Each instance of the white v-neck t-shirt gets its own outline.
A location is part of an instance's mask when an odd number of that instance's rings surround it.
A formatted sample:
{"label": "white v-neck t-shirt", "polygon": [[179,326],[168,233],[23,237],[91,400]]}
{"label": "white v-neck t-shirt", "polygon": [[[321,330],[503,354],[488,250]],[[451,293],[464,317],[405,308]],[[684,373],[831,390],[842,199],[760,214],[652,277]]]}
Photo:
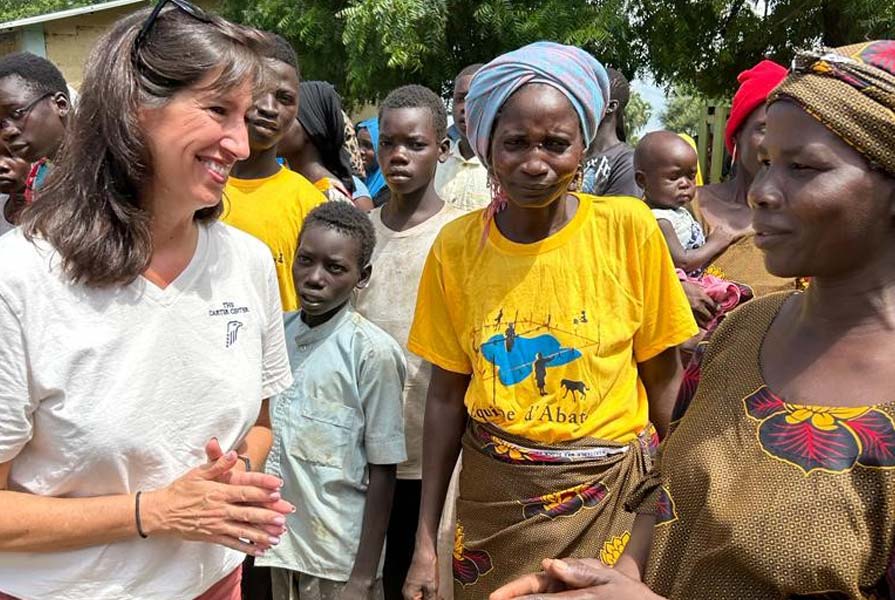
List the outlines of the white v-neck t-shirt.
{"label": "white v-neck t-shirt", "polygon": [[[59,256],[44,241],[28,242],[18,229],[0,239],[0,463],[12,461],[8,489],[44,496],[75,497],[126,494],[163,487],[205,460],[204,445],[216,436],[225,450],[236,447],[257,420],[262,400],[287,388],[292,381],[285,345],[278,283],[269,250],[259,240],[221,223],[200,226],[197,248],[187,268],[163,290],[141,277],[125,287],[98,289],[72,283],[62,275]],[[136,538],[127,541],[70,551],[44,553],[0,552],[0,591],[28,600],[193,599],[240,565],[244,555],[220,546],[164,537]]]}

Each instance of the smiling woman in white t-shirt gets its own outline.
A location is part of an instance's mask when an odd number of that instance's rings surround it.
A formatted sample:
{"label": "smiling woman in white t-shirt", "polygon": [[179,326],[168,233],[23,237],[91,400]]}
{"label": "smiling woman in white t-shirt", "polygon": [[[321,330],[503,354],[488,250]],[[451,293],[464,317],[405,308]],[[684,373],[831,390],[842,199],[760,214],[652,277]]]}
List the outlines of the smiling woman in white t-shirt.
{"label": "smiling woman in white t-shirt", "polygon": [[23,228],[0,238],[0,507],[0,598],[55,599],[238,598],[242,553],[259,554],[277,542],[291,505],[279,497],[279,479],[245,469],[261,466],[272,442],[265,399],[291,385],[274,264],[264,244],[216,221],[229,168],[249,154],[245,120],[252,107],[252,87],[258,80],[267,37],[205,14],[182,0],[121,20],[97,45],[88,64],[81,100],[63,149],[37,202],[24,214]]}

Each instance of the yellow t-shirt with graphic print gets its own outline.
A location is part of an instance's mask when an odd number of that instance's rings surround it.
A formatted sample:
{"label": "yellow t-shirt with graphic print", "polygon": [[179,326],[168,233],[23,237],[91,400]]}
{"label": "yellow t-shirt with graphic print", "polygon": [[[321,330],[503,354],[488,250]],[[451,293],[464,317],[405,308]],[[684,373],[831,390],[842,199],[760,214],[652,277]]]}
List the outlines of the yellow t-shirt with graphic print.
{"label": "yellow t-shirt with graphic print", "polygon": [[268,178],[252,179],[229,178],[224,193],[223,221],[258,238],[270,248],[275,264],[283,310],[287,312],[298,310],[299,304],[293,281],[292,270],[295,255],[298,245],[298,238],[305,216],[316,206],[326,201],[325,197],[308,179],[282,166],[278,172]]}
{"label": "yellow t-shirt with graphic print", "polygon": [[663,237],[646,204],[623,197],[597,197],[581,194],[575,216],[560,231],[538,243],[520,245],[505,238],[494,223],[483,246],[483,211],[476,211],[446,225],[431,248],[421,279],[416,310],[408,344],[410,350],[445,370],[472,375],[465,401],[470,417],[536,442],[551,443],[588,437],[628,443],[649,424],[646,391],[638,376],[637,365],[694,336],[698,331]]}

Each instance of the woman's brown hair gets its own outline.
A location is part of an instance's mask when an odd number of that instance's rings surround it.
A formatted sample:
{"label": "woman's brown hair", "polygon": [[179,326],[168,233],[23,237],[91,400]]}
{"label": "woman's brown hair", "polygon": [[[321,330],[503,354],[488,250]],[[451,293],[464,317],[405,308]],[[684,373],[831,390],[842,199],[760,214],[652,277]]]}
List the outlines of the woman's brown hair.
{"label": "woman's brown hair", "polygon": [[[136,48],[134,43],[150,10],[144,10],[121,20],[96,44],[88,60],[80,98],[67,130],[62,147],[35,202],[24,212],[22,225],[26,236],[46,239],[61,256],[64,273],[74,282],[94,287],[125,285],[133,281],[148,268],[153,251],[150,230],[151,212],[141,204],[141,194],[153,175],[152,159],[137,117],[141,107],[161,107],[176,93],[194,86],[210,73],[221,71],[209,88],[228,91],[248,82],[256,84],[261,76],[261,55],[270,42],[266,35],[208,14],[207,22],[174,7],[163,10]],[[213,222],[221,212],[221,204],[196,212],[197,222]]]}

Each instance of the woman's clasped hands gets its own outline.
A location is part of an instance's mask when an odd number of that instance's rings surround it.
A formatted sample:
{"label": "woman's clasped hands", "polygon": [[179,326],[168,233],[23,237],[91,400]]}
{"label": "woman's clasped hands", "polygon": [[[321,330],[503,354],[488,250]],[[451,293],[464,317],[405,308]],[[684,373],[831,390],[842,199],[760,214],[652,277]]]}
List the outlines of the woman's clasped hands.
{"label": "woman's clasped hands", "polygon": [[267,549],[279,543],[280,537],[286,530],[286,515],[295,511],[294,505],[282,499],[280,492],[282,481],[274,476],[257,472],[245,472],[242,461],[234,450],[223,454],[216,440],[211,440],[206,447],[208,462],[189,471],[166,487],[142,493],[139,509],[139,520],[143,533],[149,537],[167,535],[187,540],[215,543],[255,556],[263,555]]}

